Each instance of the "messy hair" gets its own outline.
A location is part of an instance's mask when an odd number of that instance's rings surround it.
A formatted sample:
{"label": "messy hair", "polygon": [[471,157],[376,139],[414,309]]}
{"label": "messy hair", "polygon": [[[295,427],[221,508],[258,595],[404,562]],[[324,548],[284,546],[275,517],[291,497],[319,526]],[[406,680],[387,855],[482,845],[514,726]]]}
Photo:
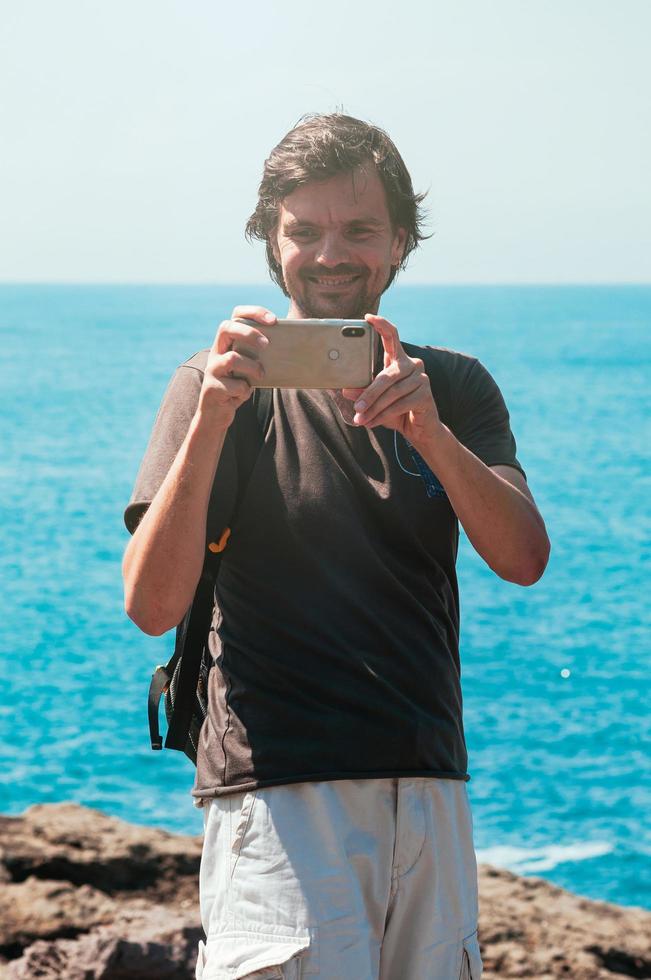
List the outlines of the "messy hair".
{"label": "messy hair", "polygon": [[387,286],[392,282],[400,268],[404,269],[409,255],[426,236],[422,232],[425,211],[421,206],[426,194],[414,193],[410,175],[396,147],[386,132],[376,126],[341,113],[305,115],[271,152],[264,165],[263,176],[259,188],[257,205],[246,226],[246,238],[264,241],[270,276],[288,296],[280,264],[274,256],[271,239],[277,228],[279,210],[282,200],[300,186],[312,181],[324,181],[370,163],[375,167],[383,185],[393,229],[403,228],[407,234],[404,252],[400,264],[392,270]]}

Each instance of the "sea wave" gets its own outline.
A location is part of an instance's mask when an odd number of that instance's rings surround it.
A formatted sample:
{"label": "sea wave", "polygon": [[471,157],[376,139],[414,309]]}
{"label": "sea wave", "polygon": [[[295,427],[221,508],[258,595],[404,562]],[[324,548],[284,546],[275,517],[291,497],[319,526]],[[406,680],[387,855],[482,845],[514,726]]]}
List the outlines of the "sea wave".
{"label": "sea wave", "polygon": [[554,869],[560,864],[577,862],[603,856],[614,851],[614,844],[607,841],[588,841],[564,845],[552,844],[537,848],[525,848],[509,845],[500,845],[476,850],[478,862],[504,868],[518,874],[533,874]]}

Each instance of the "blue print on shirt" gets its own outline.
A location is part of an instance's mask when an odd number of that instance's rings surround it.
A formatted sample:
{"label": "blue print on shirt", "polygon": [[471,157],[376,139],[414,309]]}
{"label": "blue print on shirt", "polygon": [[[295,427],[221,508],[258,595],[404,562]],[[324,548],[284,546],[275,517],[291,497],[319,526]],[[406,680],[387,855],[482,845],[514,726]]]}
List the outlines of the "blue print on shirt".
{"label": "blue print on shirt", "polygon": [[437,477],[429,467],[423,458],[409,441],[405,439],[407,445],[414,461],[425,484],[427,496],[431,498],[446,496],[446,492]]}

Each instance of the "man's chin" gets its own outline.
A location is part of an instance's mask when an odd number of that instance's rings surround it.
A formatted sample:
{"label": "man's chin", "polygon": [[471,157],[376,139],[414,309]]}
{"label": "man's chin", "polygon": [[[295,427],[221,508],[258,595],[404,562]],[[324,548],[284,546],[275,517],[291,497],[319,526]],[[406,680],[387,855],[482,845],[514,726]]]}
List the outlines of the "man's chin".
{"label": "man's chin", "polygon": [[331,319],[363,319],[365,314],[372,311],[373,307],[365,296],[347,296],[343,294],[334,294],[330,296],[304,296],[297,304],[303,312],[306,318]]}

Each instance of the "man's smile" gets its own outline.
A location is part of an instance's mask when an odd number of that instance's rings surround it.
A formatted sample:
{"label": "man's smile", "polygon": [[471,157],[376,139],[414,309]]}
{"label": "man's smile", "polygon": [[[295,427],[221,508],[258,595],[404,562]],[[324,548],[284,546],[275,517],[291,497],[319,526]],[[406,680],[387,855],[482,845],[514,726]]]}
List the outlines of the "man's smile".
{"label": "man's smile", "polygon": [[320,276],[308,276],[309,281],[321,286],[342,288],[355,282],[360,278],[358,275],[339,275],[335,276],[331,275],[322,275]]}

